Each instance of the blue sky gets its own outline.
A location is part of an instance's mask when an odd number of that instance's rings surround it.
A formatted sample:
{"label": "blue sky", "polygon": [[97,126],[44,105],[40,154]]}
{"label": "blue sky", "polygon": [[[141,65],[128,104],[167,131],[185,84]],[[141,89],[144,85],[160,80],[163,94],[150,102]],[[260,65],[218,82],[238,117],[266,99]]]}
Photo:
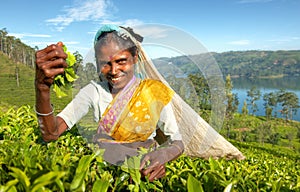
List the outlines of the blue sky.
{"label": "blue sky", "polygon": [[300,49],[300,0],[212,0],[208,1],[194,0],[175,1],[167,0],[154,0],[148,1],[144,0],[89,0],[85,1],[75,0],[59,0],[43,1],[39,0],[25,1],[10,0],[1,2],[0,21],[0,29],[6,28],[9,34],[21,39],[21,41],[33,47],[37,46],[41,48],[58,41],[63,41],[71,51],[79,51],[84,57],[91,48],[94,35],[99,27],[104,23],[114,23],[127,26],[158,24],[142,30],[138,28],[136,30],[146,38],[157,36],[165,30],[158,30],[161,26],[165,25],[181,32],[183,35],[169,41],[176,41],[182,47],[186,46],[195,49],[191,42],[185,40],[188,35],[198,42],[193,44],[200,44],[208,51],[221,52],[243,50],[291,50]]}

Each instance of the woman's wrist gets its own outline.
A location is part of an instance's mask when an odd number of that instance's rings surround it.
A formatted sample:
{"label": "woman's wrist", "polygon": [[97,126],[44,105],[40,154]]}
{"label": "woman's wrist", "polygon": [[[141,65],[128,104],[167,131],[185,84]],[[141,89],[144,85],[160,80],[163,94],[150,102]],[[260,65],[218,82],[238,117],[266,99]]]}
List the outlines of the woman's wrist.
{"label": "woman's wrist", "polygon": [[50,86],[44,83],[38,82],[40,81],[36,79],[35,82],[35,87],[37,91],[44,92],[50,92]]}
{"label": "woman's wrist", "polygon": [[170,159],[171,160],[173,160],[177,158],[182,154],[183,154],[184,150],[184,146],[182,142],[183,141],[173,141],[169,144],[168,145],[167,149],[169,150],[168,153],[171,154]]}
{"label": "woman's wrist", "polygon": [[175,151],[176,149],[179,155],[183,153],[184,149],[177,144],[176,143],[173,143],[169,144],[170,147],[175,148]]}
{"label": "woman's wrist", "polygon": [[35,108],[33,108],[35,112],[38,116],[48,116],[54,114],[54,107],[51,103],[51,111],[46,113],[42,113],[37,111],[36,108],[36,106],[33,107]]}

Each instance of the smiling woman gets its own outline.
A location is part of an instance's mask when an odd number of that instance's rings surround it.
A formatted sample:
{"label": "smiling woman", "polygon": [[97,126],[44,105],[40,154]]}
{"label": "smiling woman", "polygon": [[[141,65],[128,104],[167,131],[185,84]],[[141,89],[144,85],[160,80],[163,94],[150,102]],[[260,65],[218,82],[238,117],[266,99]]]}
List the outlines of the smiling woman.
{"label": "smiling woman", "polygon": [[[99,29],[95,37],[94,47],[97,66],[100,78],[99,82],[93,81],[81,89],[74,99],[67,105],[65,109],[56,116],[52,112],[52,108],[49,95],[49,89],[53,81],[51,77],[61,74],[66,66],[65,60],[66,56],[61,47],[57,45],[51,45],[37,52],[36,57],[37,70],[36,89],[36,110],[38,115],[40,127],[45,141],[55,140],[65,131],[70,129],[87,114],[91,107],[94,112],[94,120],[98,122],[98,130],[94,133],[93,142],[105,149],[104,160],[116,165],[122,164],[127,157],[138,155],[140,147],[150,150],[143,157],[139,168],[142,174],[149,176],[150,181],[161,178],[165,175],[165,164],[178,157],[184,152],[188,155],[206,158],[213,157],[221,157],[243,159],[242,153],[221,136],[180,98],[158,72],[155,67],[147,57],[141,45],[142,37],[133,32],[132,28],[126,28],[113,25],[105,25]],[[156,134],[161,132],[164,138],[158,138],[160,134]]]}

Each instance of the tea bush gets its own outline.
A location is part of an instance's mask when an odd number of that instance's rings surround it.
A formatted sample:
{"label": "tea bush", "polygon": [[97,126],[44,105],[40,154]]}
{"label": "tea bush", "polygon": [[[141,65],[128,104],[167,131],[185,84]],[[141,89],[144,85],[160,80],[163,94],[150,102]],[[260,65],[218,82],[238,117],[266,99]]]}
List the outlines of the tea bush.
{"label": "tea bush", "polygon": [[83,137],[75,129],[62,135],[57,141],[46,143],[42,142],[36,116],[30,106],[23,106],[17,109],[13,108],[0,111],[0,192],[24,191],[28,192],[41,191],[300,191],[300,174],[299,155],[293,155],[283,152],[279,153],[276,149],[268,149],[254,144],[231,141],[247,156],[246,160],[242,160],[208,159],[193,158],[183,155],[177,159],[167,164],[166,177],[150,183],[147,178],[142,177],[138,170],[125,166],[129,164],[138,166],[140,157],[129,158],[123,166],[113,166],[102,159],[103,150],[92,144],[87,143]]}

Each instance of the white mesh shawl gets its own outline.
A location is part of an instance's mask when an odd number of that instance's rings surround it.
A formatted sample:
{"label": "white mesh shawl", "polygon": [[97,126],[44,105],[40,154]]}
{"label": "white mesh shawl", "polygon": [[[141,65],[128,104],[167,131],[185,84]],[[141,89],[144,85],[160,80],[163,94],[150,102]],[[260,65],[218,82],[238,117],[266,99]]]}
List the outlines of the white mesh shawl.
{"label": "white mesh shawl", "polygon": [[[182,136],[185,149],[185,154],[189,156],[205,158],[206,159],[210,157],[217,158],[224,157],[228,159],[238,159],[240,160],[245,158],[243,154],[234,146],[223,137],[193,110],[179,95],[175,93],[172,103],[173,110],[176,117],[177,122],[180,132]],[[157,70],[152,61],[148,57],[139,42],[135,42],[138,46],[139,50],[139,61],[136,67],[136,73],[146,78],[156,79],[161,81],[171,88],[168,83],[164,78]]]}
{"label": "white mesh shawl", "polygon": [[[172,108],[174,112],[179,129],[182,136],[185,149],[185,154],[189,156],[195,157],[199,157],[207,159],[208,157],[217,158],[224,157],[228,159],[243,159],[245,158],[242,153],[222,136],[211,126],[180,97],[176,92],[172,100]],[[119,35],[122,36],[130,37],[137,46],[138,48],[138,62],[135,67],[136,73],[140,78],[145,79],[147,78],[159,80],[172,89],[169,84],[164,78],[158,71],[154,65],[151,60],[146,54],[140,42],[137,41],[127,30],[113,26],[113,29],[118,31]],[[108,32],[112,27],[108,25]],[[96,36],[100,34],[101,30]],[[216,113],[211,115],[217,115]]]}

